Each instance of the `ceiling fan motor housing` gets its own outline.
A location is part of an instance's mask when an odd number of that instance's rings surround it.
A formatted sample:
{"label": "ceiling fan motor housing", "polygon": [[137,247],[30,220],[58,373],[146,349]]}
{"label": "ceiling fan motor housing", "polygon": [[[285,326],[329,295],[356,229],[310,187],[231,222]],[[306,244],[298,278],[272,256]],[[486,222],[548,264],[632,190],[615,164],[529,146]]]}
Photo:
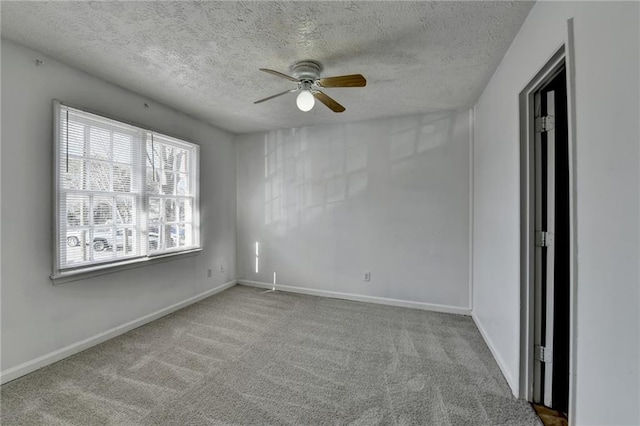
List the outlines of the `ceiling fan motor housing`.
{"label": "ceiling fan motor housing", "polygon": [[320,78],[320,74],[322,70],[321,64],[315,61],[305,60],[297,63],[292,67],[291,72],[293,77],[303,82],[309,81],[310,82],[314,82]]}

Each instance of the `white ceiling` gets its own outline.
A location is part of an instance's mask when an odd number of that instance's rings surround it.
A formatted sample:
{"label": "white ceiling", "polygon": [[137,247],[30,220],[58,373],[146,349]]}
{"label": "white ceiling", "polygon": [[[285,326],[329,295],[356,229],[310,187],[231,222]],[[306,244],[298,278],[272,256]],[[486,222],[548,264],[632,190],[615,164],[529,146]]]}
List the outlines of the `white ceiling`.
{"label": "white ceiling", "polygon": [[[513,39],[532,6],[532,2],[459,2],[455,1],[391,2],[228,2],[191,1],[175,2],[79,2],[53,1],[47,2],[1,1],[2,36],[152,99],[166,104],[235,133],[295,127],[312,124],[333,123],[463,108],[473,105]],[[368,80],[366,88],[336,88],[324,90],[347,108],[345,112],[337,115],[319,103],[309,114],[297,111],[293,93],[254,106],[255,100],[295,87],[294,83],[257,70],[262,67],[289,73],[291,65],[301,59],[315,59],[324,65],[323,77],[361,72]]]}

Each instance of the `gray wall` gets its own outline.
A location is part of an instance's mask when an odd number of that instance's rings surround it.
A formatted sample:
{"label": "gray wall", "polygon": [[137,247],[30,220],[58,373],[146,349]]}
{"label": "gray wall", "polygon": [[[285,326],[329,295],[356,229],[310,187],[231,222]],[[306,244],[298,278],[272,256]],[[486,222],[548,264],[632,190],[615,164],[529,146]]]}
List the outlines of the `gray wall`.
{"label": "gray wall", "polygon": [[636,2],[537,2],[475,107],[474,139],[473,258],[474,317],[483,330],[514,391],[518,390],[520,301],[519,236],[519,139],[518,94],[564,42],[567,31],[567,18],[574,17],[575,45],[577,201],[577,290],[575,295],[577,322],[575,393],[577,398],[574,422],[581,425],[640,424],[638,402],[640,398],[640,323],[639,272],[640,248],[639,123],[640,5]]}
{"label": "gray wall", "polygon": [[[2,40],[2,131],[1,171],[2,185],[2,294],[1,319],[3,371],[194,296],[235,278],[235,206],[235,149],[231,135],[167,107],[151,102],[149,110],[144,107],[144,98],[10,42]],[[201,144],[201,239],[204,250],[194,256],[54,286],[49,279],[52,269],[52,178],[53,117],[52,102],[53,98],[130,121]],[[35,67],[36,57],[45,60],[42,66]],[[211,278],[205,277],[208,267],[215,271]],[[225,265],[225,274],[220,273],[220,263]]]}
{"label": "gray wall", "polygon": [[[280,284],[325,291],[395,299],[469,309],[469,150],[470,124],[468,111],[384,119],[336,125],[316,126],[238,136],[238,259],[240,276],[247,280],[270,283],[275,270]],[[254,271],[256,241],[260,242],[260,273]],[[371,271],[371,282],[362,282],[363,271]]]}

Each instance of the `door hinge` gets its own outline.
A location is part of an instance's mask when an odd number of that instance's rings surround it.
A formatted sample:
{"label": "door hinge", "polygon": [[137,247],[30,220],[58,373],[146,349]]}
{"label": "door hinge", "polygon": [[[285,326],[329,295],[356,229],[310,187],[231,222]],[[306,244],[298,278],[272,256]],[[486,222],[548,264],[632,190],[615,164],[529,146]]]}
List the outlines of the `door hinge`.
{"label": "door hinge", "polygon": [[549,232],[543,231],[536,231],[535,236],[535,246],[538,247],[546,247],[550,246],[553,242],[553,234]]}
{"label": "door hinge", "polygon": [[549,115],[545,116],[543,116],[535,118],[535,131],[539,133],[542,132],[546,132],[550,131],[554,129],[554,117]]}
{"label": "door hinge", "polygon": [[545,347],[540,345],[535,345],[534,348],[534,354],[535,360],[546,363],[548,363],[552,362],[552,353],[551,349]]}

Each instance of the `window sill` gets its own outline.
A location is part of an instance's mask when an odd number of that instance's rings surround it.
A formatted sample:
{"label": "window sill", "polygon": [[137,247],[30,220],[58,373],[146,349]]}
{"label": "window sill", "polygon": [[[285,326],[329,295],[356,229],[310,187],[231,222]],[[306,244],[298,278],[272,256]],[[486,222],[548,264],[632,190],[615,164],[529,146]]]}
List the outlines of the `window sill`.
{"label": "window sill", "polygon": [[201,252],[203,248],[195,248],[185,251],[177,252],[154,256],[129,260],[110,264],[107,266],[94,266],[71,271],[63,272],[50,276],[53,285],[58,285],[70,282],[76,281],[117,272],[125,270],[147,266],[152,264],[161,263],[173,260],[177,260],[188,257],[194,256]]}

